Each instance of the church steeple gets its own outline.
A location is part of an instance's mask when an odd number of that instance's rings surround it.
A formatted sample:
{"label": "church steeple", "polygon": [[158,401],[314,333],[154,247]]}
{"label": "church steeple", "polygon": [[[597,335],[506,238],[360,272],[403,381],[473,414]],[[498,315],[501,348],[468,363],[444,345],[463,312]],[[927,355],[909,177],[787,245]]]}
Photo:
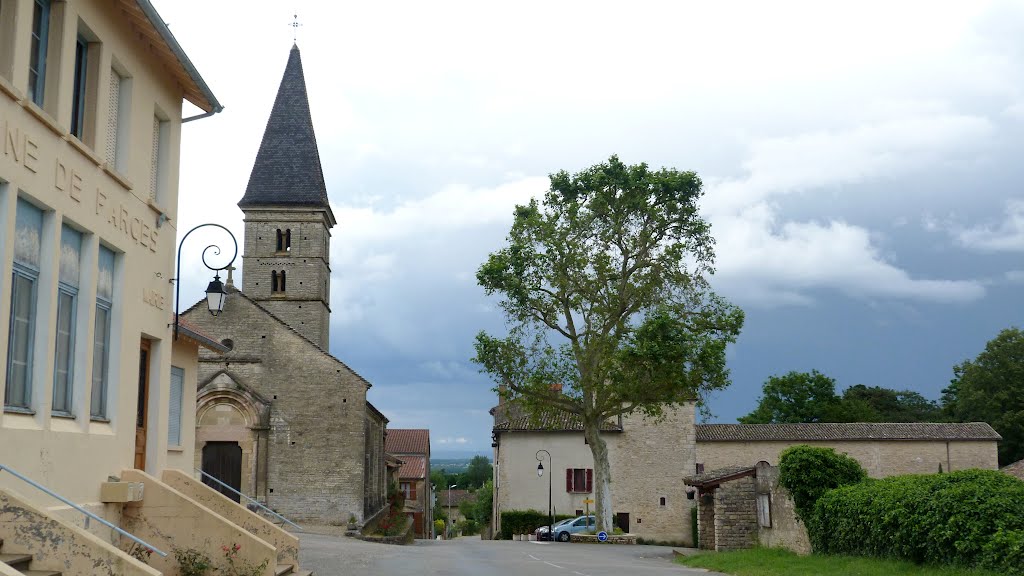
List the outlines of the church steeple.
{"label": "church steeple", "polygon": [[329,264],[330,230],[336,223],[328,198],[313,127],[299,50],[293,45],[244,196],[238,204],[245,214],[245,226],[243,291],[322,349],[328,350],[330,269]]}
{"label": "church steeple", "polygon": [[238,204],[243,209],[251,206],[281,205],[319,207],[327,211],[331,224],[336,223],[330,207],[313,127],[299,48],[293,45],[244,196]]}

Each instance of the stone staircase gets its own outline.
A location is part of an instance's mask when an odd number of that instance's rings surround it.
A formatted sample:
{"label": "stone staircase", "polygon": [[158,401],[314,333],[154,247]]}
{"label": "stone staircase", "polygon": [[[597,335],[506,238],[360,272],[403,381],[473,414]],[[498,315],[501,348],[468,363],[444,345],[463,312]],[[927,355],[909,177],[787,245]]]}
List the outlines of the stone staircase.
{"label": "stone staircase", "polygon": [[275,576],[284,576],[288,575],[297,576],[313,576],[312,572],[307,570],[302,570],[295,572],[292,565],[277,565],[275,572]]}
{"label": "stone staircase", "polygon": [[3,540],[0,538],[0,564],[4,564],[22,574],[28,576],[61,576],[61,572],[46,570],[31,570],[30,566],[33,560],[32,556],[27,554],[3,553]]}

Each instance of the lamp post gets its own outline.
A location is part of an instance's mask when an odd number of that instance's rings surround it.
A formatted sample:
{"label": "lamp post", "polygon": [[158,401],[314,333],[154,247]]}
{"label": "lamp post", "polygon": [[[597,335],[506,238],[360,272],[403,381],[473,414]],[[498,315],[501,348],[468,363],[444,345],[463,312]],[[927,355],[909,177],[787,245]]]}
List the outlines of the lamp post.
{"label": "lamp post", "polygon": [[451,508],[451,489],[457,487],[457,484],[453,484],[448,487],[448,502],[447,511],[448,527],[446,531],[445,539],[447,539],[451,532],[451,523],[452,525],[451,517],[452,513]]}
{"label": "lamp post", "polygon": [[200,228],[210,226],[221,228],[231,237],[234,247],[234,251],[230,261],[222,267],[211,266],[206,259],[206,252],[213,248],[213,255],[220,255],[220,247],[216,245],[209,245],[202,251],[202,261],[205,267],[215,272],[215,277],[209,284],[206,291],[208,307],[211,314],[217,316],[223,309],[226,298],[226,292],[219,278],[219,271],[229,268],[233,264],[238,252],[237,240],[227,228],[219,224],[213,223],[199,224],[190,230],[182,237],[178,247],[176,272],[175,276],[176,288],[174,334],[174,339],[177,340],[179,328],[179,312],[181,277],[180,271],[181,259],[181,248],[184,242],[191,233]]}
{"label": "lamp post", "polygon": [[[552,497],[552,474],[548,473],[549,483],[549,496],[548,500],[549,516],[549,530],[548,534],[552,541],[556,540],[553,531]],[[544,473],[544,469],[542,461],[541,453],[547,454],[546,455],[553,472],[553,466],[550,452],[544,449],[539,449],[536,454],[536,458],[538,461],[537,473],[538,477],[543,477]]]}

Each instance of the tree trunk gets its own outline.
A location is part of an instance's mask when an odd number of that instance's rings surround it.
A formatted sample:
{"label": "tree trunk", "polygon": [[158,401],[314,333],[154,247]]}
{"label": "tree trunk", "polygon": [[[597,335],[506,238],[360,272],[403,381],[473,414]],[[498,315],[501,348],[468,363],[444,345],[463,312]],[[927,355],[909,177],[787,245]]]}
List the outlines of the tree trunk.
{"label": "tree trunk", "polygon": [[607,445],[599,430],[600,423],[592,423],[584,422],[584,434],[592,453],[594,464],[594,480],[593,484],[597,530],[611,533],[613,529],[612,519],[611,476]]}

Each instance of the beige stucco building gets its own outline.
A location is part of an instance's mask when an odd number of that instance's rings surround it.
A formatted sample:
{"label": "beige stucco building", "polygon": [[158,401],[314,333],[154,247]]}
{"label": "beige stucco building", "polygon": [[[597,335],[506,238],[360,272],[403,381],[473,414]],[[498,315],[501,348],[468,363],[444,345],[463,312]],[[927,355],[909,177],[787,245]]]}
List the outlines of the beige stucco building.
{"label": "beige stucco building", "polygon": [[[681,479],[684,472],[694,469],[696,455],[694,437],[695,406],[692,402],[665,411],[664,419],[656,421],[637,415],[626,416],[618,423],[609,423],[602,433],[607,441],[612,479],[612,507],[616,526],[645,538],[667,541],[688,542],[692,540],[689,515],[694,502],[687,499]],[[588,508],[587,500],[593,500],[593,456],[585,443],[580,420],[564,415],[553,415],[536,422],[503,405],[491,411],[495,417],[494,436],[495,487],[494,492],[494,532],[499,532],[501,511],[533,509],[547,512],[550,481],[552,505],[556,514],[583,514]],[[541,453],[545,476],[537,476],[538,450],[547,450],[551,456],[550,461]]]}
{"label": "beige stucco building", "polygon": [[[297,569],[297,540],[233,504],[229,508],[192,481],[198,348],[217,353],[227,350],[193,325],[183,325],[176,340],[173,335],[173,283],[178,216],[178,176],[182,123],[221,111],[222,107],[148,0],[2,0],[0,7],[0,310],[6,328],[0,331],[4,404],[0,421],[0,474],[0,554],[26,554],[28,568],[72,575],[177,574],[175,560],[154,553],[147,566],[123,553],[133,542],[116,530],[125,530],[165,553],[173,546],[207,548],[213,557],[227,538],[243,545],[246,561],[268,560],[267,576],[281,563]],[[15,472],[68,501],[70,506],[15,476]],[[192,118],[182,118],[185,100],[199,109]],[[97,516],[91,521],[77,507]]]}

